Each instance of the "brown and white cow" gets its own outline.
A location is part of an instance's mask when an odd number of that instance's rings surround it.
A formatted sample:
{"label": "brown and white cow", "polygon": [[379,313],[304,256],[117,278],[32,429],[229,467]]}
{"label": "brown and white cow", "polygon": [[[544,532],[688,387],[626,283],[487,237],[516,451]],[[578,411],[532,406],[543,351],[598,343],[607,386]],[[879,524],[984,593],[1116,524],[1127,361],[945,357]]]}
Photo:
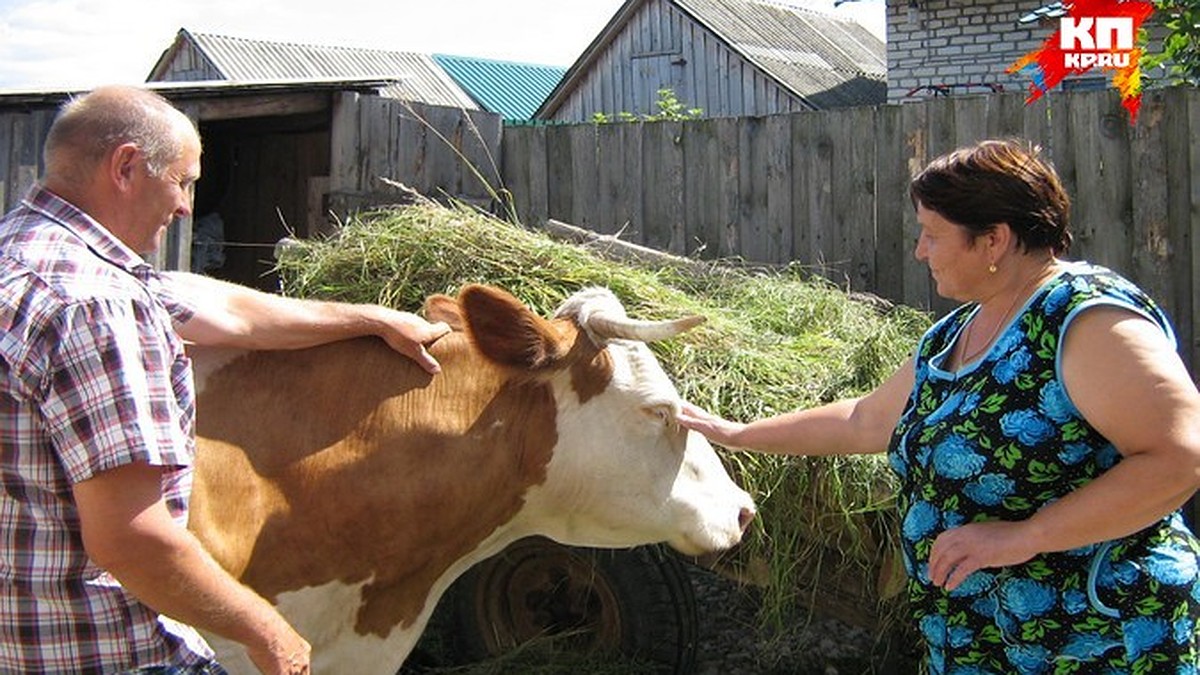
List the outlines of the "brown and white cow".
{"label": "brown and white cow", "polygon": [[[734,546],[755,509],[750,497],[730,479],[708,441],[673,424],[680,397],[644,341],[674,335],[699,321],[632,322],[611,291],[588,288],[569,299],[552,320],[542,319],[504,291],[469,285],[456,299],[436,295],[425,305],[428,318],[447,321],[457,330],[430,346],[444,372],[432,377],[377,339],[358,339],[300,351],[234,353],[196,350],[198,454],[190,525],[221,565],[276,604],[313,646],[315,673],[394,673],[413,648],[442,593],[469,567],[522,537],[540,534],[573,546],[624,547],[664,541],[688,555]],[[213,639],[222,660],[232,672],[253,672],[241,648]]]}

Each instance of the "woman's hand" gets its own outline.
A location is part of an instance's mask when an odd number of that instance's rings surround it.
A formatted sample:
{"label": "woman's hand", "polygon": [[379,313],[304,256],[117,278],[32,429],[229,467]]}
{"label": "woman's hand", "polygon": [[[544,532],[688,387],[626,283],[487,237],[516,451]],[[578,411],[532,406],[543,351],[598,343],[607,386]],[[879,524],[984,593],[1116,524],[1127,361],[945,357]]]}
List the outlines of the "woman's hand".
{"label": "woman's hand", "polygon": [[1023,522],[988,521],[972,523],[944,531],[934,541],[929,560],[929,576],[932,583],[949,591],[955,590],[970,574],[981,569],[1008,566],[1024,563],[1039,553],[1030,545],[1034,539]]}
{"label": "woman's hand", "polygon": [[730,448],[741,447],[736,440],[737,436],[745,429],[745,424],[729,421],[690,403],[684,401],[676,418],[681,427],[699,432],[711,441]]}

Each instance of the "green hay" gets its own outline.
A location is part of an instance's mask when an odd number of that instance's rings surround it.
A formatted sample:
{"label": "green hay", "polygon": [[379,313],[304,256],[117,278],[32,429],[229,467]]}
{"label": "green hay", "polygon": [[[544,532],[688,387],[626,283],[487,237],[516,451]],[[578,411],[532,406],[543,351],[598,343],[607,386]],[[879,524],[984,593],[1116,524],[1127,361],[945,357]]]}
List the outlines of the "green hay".
{"label": "green hay", "polygon": [[[682,336],[652,346],[684,397],[732,419],[749,420],[865,393],[889,375],[909,354],[930,319],[916,310],[855,301],[844,291],[794,268],[772,271],[729,264],[633,264],[604,258],[583,246],[565,243],[460,206],[421,204],[359,214],[326,241],[301,240],[284,252],[278,265],[285,294],[380,304],[417,312],[426,295],[455,292],[466,283],[481,282],[503,287],[546,317],[573,292],[590,285],[608,286],[622,301],[631,317],[653,319],[701,313],[709,321]],[[831,602],[873,617],[881,634],[893,628],[900,602],[896,584],[880,584],[880,575],[892,575],[897,529],[893,498],[896,486],[883,455],[824,458],[785,458],[723,451],[722,456],[741,484],[756,497],[761,512],[743,544],[721,563],[727,570],[764,585],[763,626],[777,628],[808,619],[834,584],[843,594]]]}

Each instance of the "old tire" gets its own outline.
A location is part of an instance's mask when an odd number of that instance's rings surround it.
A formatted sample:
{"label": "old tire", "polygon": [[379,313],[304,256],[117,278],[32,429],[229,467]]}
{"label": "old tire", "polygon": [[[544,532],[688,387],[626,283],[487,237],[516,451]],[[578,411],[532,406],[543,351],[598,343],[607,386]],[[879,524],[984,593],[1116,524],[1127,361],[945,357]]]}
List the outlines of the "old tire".
{"label": "old tire", "polygon": [[684,675],[694,672],[698,624],[696,604],[690,580],[679,559],[663,547],[649,546],[620,550],[568,547],[539,536],[517,541],[497,555],[478,564],[456,582],[449,599],[453,604],[453,638],[462,654],[473,661],[499,655],[533,639],[550,637],[554,647],[588,652],[613,651],[653,666],[658,673]]}

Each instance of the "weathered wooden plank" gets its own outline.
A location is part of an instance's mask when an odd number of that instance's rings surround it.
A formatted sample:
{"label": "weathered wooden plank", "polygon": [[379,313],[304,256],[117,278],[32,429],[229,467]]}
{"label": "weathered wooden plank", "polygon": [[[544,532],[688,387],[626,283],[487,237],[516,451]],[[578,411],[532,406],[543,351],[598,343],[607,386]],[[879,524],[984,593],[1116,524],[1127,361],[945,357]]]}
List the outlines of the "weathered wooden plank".
{"label": "weathered wooden plank", "polygon": [[1169,223],[1170,183],[1168,124],[1165,96],[1163,90],[1149,90],[1144,93],[1138,122],[1130,130],[1130,152],[1131,188],[1130,195],[1131,250],[1132,266],[1128,270],[1143,289],[1148,293],[1172,316],[1177,315],[1178,301],[1174,291],[1174,276],[1173,267],[1178,255],[1171,243]]}
{"label": "weathered wooden plank", "polygon": [[1024,93],[1014,93],[998,94],[1002,107],[1012,108],[1018,116],[1015,122],[1015,132],[1019,137],[1041,146],[1048,154],[1053,144],[1052,123],[1052,99],[1046,96],[1031,104],[1024,104]]}
{"label": "weathered wooden plank", "polygon": [[952,106],[954,131],[953,135],[955,148],[971,145],[991,137],[989,130],[987,108],[989,98],[985,96],[953,97],[945,101],[936,101],[937,104]]}
{"label": "weathered wooden plank", "polygon": [[[425,173],[425,162],[430,151],[430,139],[433,135],[414,107],[399,104],[390,110],[392,122],[389,130],[390,144],[389,162],[391,167],[390,178],[399,181],[424,195],[428,195]],[[441,147],[434,140],[434,147]]]}
{"label": "weathered wooden plank", "polygon": [[738,181],[736,223],[738,255],[747,259],[765,261],[773,259],[767,232],[768,223],[767,210],[769,206],[767,174],[768,170],[766,120],[760,117],[742,119],[738,127],[737,159]]}
{"label": "weathered wooden plank", "polygon": [[[902,156],[907,166],[907,185],[932,159],[928,137],[929,106],[925,103],[903,105],[900,114],[900,126],[903,145]],[[923,309],[933,309],[934,289],[926,266],[913,258],[908,258],[904,270],[902,296],[904,304]],[[920,234],[920,227],[913,208],[902,208],[903,224],[903,240],[914,246]]]}
{"label": "weathered wooden plank", "polygon": [[549,217],[549,180],[548,171],[546,130],[543,126],[530,129],[528,154],[529,158],[528,177],[528,211],[525,217],[525,222],[533,224],[541,223]]}
{"label": "weathered wooden plank", "polygon": [[339,95],[325,92],[298,92],[282,94],[278,93],[249,96],[244,95],[232,96],[216,96],[199,101],[197,113],[199,118],[207,121],[256,117],[286,116],[313,113],[327,113],[331,106],[331,98]]}
{"label": "weathered wooden plank", "polygon": [[[1024,125],[1026,117],[1025,105],[1023,101],[1024,97],[1015,93],[1002,93],[991,95],[985,98],[986,112],[986,137],[991,138],[1022,138],[1029,139]],[[1042,103],[1043,113],[1045,107]]]}
{"label": "weathered wooden plank", "polygon": [[[400,176],[395,175],[388,163],[390,151],[393,146],[391,112],[393,108],[390,101],[372,97],[364,99],[360,108],[360,123],[362,132],[363,182],[361,189],[365,192],[375,192],[383,190],[380,178],[401,180]],[[429,194],[424,184],[410,185],[425,194]]]}
{"label": "weathered wooden plank", "polygon": [[816,146],[811,133],[811,121],[813,114],[801,113],[790,117],[792,184],[792,229],[791,236],[793,244],[793,261],[799,265],[809,269],[814,266],[816,245],[814,241],[811,210],[812,192],[810,185],[814,180]]}
{"label": "weathered wooden plank", "polygon": [[573,191],[575,182],[573,176],[576,167],[571,145],[571,126],[553,126],[546,129],[546,154],[548,166],[554,169],[548,172],[547,191],[548,217],[566,221],[573,219]]}
{"label": "weathered wooden plank", "polygon": [[766,188],[765,195],[767,202],[764,227],[760,228],[764,238],[763,245],[765,249],[762,257],[750,259],[782,264],[790,262],[793,257],[793,230],[792,151],[792,129],[788,115],[772,115],[766,118],[763,144],[765,148]]}
{"label": "weathered wooden plank", "polygon": [[388,116],[388,154],[386,154],[386,166],[384,175],[386,179],[405,183],[412,174],[406,164],[413,159],[414,145],[408,141],[409,127],[413,125],[413,120],[409,119],[403,107],[390,106],[386,112]]}
{"label": "weathered wooden plank", "polygon": [[573,169],[571,177],[573,199],[570,222],[595,230],[599,227],[598,217],[596,211],[598,175],[597,125],[575,125],[570,128],[570,142],[573,161]]}
{"label": "weathered wooden plank", "polygon": [[645,244],[654,248],[676,254],[686,254],[690,248],[685,235],[684,212],[684,156],[682,139],[683,123],[664,121],[642,124],[644,136],[643,147],[644,184],[653,188],[644,192],[643,209],[645,216]]}
{"label": "weathered wooden plank", "polygon": [[353,92],[341,92],[336,96],[332,113],[331,126],[330,191],[337,193],[360,192],[360,168],[361,164],[358,160],[359,144],[358,111],[360,103],[360,95]]}
{"label": "weathered wooden plank", "polygon": [[1076,256],[1130,275],[1133,265],[1132,258],[1131,219],[1129,134],[1128,126],[1116,95],[1105,92],[1089,92],[1085,94],[1066,93],[1061,95],[1068,98],[1069,122],[1072,136],[1070,144],[1074,151],[1075,192],[1072,196],[1076,241]]}
{"label": "weathered wooden plank", "polygon": [[739,120],[732,118],[719,118],[715,120],[716,144],[716,183],[711,186],[717,197],[716,211],[713,215],[712,222],[716,229],[717,257],[728,258],[739,256],[741,248],[739,227],[740,207],[742,188],[740,180]]}
{"label": "weathered wooden plank", "polygon": [[720,145],[716,119],[704,119],[683,124],[682,142],[684,158],[683,190],[684,196],[685,252],[697,254],[705,258],[719,257],[721,249],[721,202],[719,193],[728,188],[720,182],[724,174],[721,168]]}
{"label": "weathered wooden plank", "polygon": [[465,126],[463,172],[463,193],[467,199],[480,203],[491,203],[500,187],[499,159],[501,131],[501,116],[486,111],[468,110],[464,117]]}
{"label": "weathered wooden plank", "polygon": [[1195,137],[1200,131],[1200,89],[1176,87],[1168,90],[1160,90],[1162,110],[1165,118],[1162,128],[1165,145],[1164,151],[1166,168],[1165,185],[1165,206],[1168,225],[1166,235],[1170,248],[1170,265],[1167,271],[1171,276],[1172,295],[1170,305],[1179,345],[1178,353],[1194,374],[1200,362],[1197,358],[1200,338],[1197,334],[1197,290],[1200,283],[1197,273],[1199,244],[1195,238],[1200,231],[1200,149],[1196,143],[1178,143],[1176,139]]}
{"label": "weathered wooden plank", "polygon": [[799,117],[793,129],[794,147],[799,154],[795,157],[797,171],[798,207],[795,224],[798,229],[796,235],[798,258],[802,264],[836,283],[843,283],[840,267],[846,261],[836,259],[836,240],[838,236],[833,210],[832,193],[835,177],[833,159],[836,150],[828,116],[821,113],[811,113]]}
{"label": "weathered wooden plank", "polygon": [[468,133],[461,114],[458,109],[435,106],[421,106],[420,111],[422,119],[428,127],[426,149],[426,157],[423,161],[423,191],[433,197],[443,192],[453,197],[464,197],[464,174],[463,151]]}
{"label": "weathered wooden plank", "polygon": [[[1074,139],[1071,127],[1072,123],[1068,98],[1059,96],[1048,97],[1047,105],[1048,109],[1045,126],[1046,130],[1046,142],[1043,146],[1043,158],[1050,160],[1066,192],[1073,199],[1078,192],[1076,176],[1076,155],[1072,146]],[[1071,231],[1078,240],[1078,212],[1073,209],[1071,216]],[[1073,245],[1067,257],[1076,258],[1080,247]],[[1026,128],[1028,129],[1037,123],[1026,117]]]}
{"label": "weathered wooden plank", "polygon": [[586,209],[592,213],[594,231],[604,234],[613,234],[625,228],[627,216],[619,213],[620,194],[624,190],[625,150],[621,132],[628,123],[594,125],[594,141],[596,164],[596,182],[594,186],[594,199],[591,207]]}
{"label": "weathered wooden plank", "polygon": [[912,239],[906,232],[905,214],[913,211],[906,192],[910,180],[908,157],[904,151],[905,143],[900,106],[882,106],[874,109],[873,133],[876,143],[876,169],[875,198],[870,201],[874,214],[876,236],[875,259],[875,284],[871,291],[898,304],[904,301],[904,278],[911,274],[924,274],[923,270],[914,265]]}
{"label": "weathered wooden plank", "polygon": [[642,211],[641,193],[646,187],[642,181],[643,171],[642,129],[640,124],[626,123],[618,126],[619,132],[617,142],[621,143],[623,166],[621,171],[622,183],[616,202],[618,220],[625,229],[622,235],[626,240],[637,243],[644,242],[644,215]]}
{"label": "weathered wooden plank", "polygon": [[957,107],[955,98],[942,98],[928,100],[923,104],[926,108],[925,133],[927,159],[931,160],[946,153],[957,149],[962,143],[956,117]]}
{"label": "weathered wooden plank", "polygon": [[[532,126],[515,126],[506,128],[504,132],[504,141],[501,146],[501,173],[504,181],[503,190],[509,201],[508,205],[502,207],[502,214],[508,219],[538,227],[545,219],[545,137],[543,128]],[[543,168],[540,184],[534,175],[534,168],[539,166]]]}
{"label": "weathered wooden plank", "polygon": [[831,237],[833,256],[839,260],[850,289],[859,291],[872,290],[876,287],[875,249],[877,244],[873,202],[877,194],[875,179],[876,172],[875,137],[862,131],[873,127],[875,121],[872,108],[860,107],[846,110],[830,128],[830,139],[834,149],[831,158],[831,205],[833,230]]}

